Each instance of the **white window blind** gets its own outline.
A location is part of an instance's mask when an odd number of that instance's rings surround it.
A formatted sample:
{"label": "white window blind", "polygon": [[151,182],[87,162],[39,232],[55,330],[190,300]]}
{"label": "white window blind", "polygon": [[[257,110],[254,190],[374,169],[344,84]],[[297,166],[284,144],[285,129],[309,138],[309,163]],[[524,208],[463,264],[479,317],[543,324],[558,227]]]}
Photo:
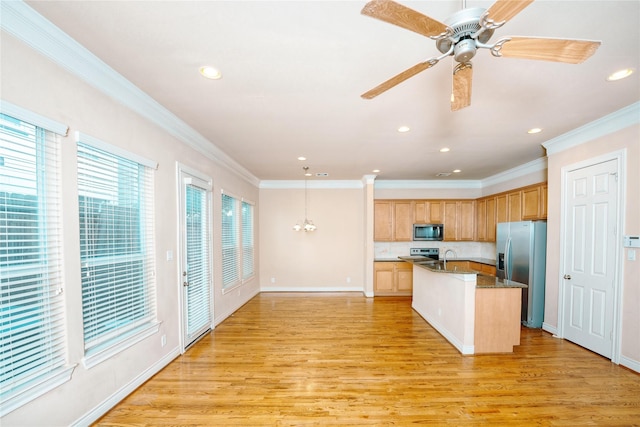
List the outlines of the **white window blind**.
{"label": "white window blind", "polygon": [[60,383],[55,377],[65,370],[66,346],[64,331],[64,304],[62,295],[60,219],[59,144],[54,133],[5,114],[0,114],[0,375],[0,416]]}
{"label": "white window blind", "polygon": [[242,256],[242,275],[244,281],[254,275],[254,257],[253,210],[254,206],[246,201],[242,201],[242,249],[243,247]]}
{"label": "white window blind", "polygon": [[226,194],[222,194],[222,229],[221,233],[222,245],[222,270],[223,288],[227,288],[240,282],[239,267],[240,250],[239,243],[239,231],[238,226],[239,220],[238,216],[237,199]]}
{"label": "white window blind", "polygon": [[153,170],[136,159],[124,157],[121,149],[111,151],[106,143],[98,144],[93,140],[89,145],[83,142],[83,135],[79,135],[77,147],[82,293],[83,318],[85,350],[89,352],[114,345],[155,321],[154,232],[153,194]]}
{"label": "white window blind", "polygon": [[187,341],[190,342],[198,336],[204,329],[208,329],[211,323],[210,296],[212,279],[211,272],[210,238],[209,201],[207,190],[193,185],[187,184],[186,189],[186,213],[186,243],[187,279],[189,284],[187,288]]}

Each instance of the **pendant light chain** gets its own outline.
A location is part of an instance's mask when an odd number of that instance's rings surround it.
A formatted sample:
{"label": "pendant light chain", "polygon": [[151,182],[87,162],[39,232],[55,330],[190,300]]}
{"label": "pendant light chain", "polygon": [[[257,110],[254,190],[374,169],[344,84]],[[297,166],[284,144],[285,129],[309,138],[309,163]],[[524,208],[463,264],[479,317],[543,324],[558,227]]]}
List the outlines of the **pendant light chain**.
{"label": "pendant light chain", "polygon": [[308,212],[308,171],[309,167],[305,166],[303,169],[305,173],[304,186],[304,202],[305,206],[304,210],[305,218],[301,227],[298,223],[292,228],[296,231],[304,230],[305,232],[309,231],[313,231],[317,228],[313,222],[313,221],[309,220],[307,216]]}

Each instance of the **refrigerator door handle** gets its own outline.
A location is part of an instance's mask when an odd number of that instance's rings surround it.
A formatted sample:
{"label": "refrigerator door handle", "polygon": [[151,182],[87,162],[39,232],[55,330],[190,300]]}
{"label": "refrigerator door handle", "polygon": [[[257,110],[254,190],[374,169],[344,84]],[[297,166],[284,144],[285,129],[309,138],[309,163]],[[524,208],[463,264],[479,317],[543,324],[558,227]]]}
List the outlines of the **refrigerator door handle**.
{"label": "refrigerator door handle", "polygon": [[509,237],[506,242],[505,247],[505,279],[507,280],[511,280],[511,275],[509,269],[510,264],[511,260],[510,261],[511,256],[510,252],[511,248],[511,238]]}

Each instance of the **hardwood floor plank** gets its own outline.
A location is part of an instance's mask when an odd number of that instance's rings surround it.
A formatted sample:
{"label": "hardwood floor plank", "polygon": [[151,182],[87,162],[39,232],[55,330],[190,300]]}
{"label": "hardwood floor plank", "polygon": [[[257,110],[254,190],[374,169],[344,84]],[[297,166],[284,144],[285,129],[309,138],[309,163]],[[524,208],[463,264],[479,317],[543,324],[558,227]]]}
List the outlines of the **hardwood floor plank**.
{"label": "hardwood floor plank", "polygon": [[560,426],[590,425],[619,426],[640,425],[640,376],[570,342],[557,339],[540,330],[523,328],[521,342],[512,354],[463,356],[411,308],[411,298],[396,297],[368,299],[356,293],[322,294],[267,293],[258,295],[189,350],[129,396],[94,425],[101,426],[303,426],[406,425],[537,425]]}

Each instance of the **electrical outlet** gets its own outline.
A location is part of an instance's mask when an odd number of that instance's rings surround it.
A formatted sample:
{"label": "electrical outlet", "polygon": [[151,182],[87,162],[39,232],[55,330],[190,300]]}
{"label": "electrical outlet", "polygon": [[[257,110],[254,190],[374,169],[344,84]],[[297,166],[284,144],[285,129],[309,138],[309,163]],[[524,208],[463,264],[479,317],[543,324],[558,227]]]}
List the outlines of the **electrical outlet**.
{"label": "electrical outlet", "polygon": [[351,277],[347,277],[346,280],[347,283],[351,283]]}
{"label": "electrical outlet", "polygon": [[162,335],[161,338],[161,345],[163,348],[166,344],[166,335]]}
{"label": "electrical outlet", "polygon": [[276,283],[276,281],[275,277],[271,277],[270,282],[271,280],[272,285],[274,283]]}

